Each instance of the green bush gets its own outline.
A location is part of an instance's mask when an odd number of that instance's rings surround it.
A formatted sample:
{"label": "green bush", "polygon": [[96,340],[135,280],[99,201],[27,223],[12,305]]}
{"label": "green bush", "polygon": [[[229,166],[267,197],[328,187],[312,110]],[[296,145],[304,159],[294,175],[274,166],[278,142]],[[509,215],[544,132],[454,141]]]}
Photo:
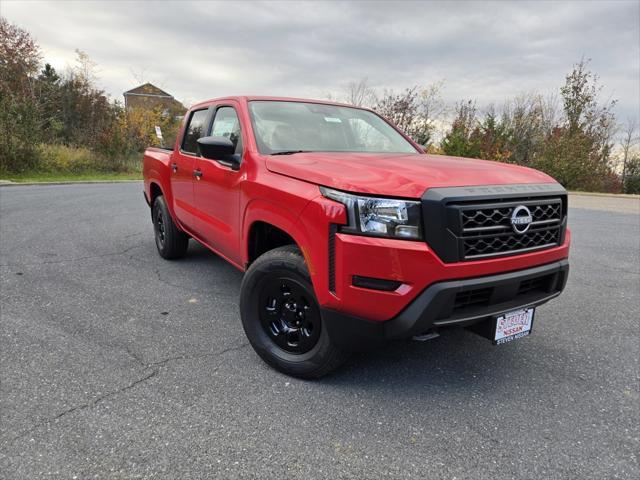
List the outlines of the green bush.
{"label": "green bush", "polygon": [[640,156],[635,156],[630,159],[627,169],[626,176],[623,188],[624,193],[631,194],[640,194]]}
{"label": "green bush", "polygon": [[37,165],[31,170],[38,172],[57,173],[115,172],[137,172],[141,170],[142,154],[134,154],[120,157],[115,159],[104,156],[84,147],[75,147],[57,144],[39,144],[36,150]]}
{"label": "green bush", "polygon": [[116,158],[103,157],[102,165],[104,165],[103,171],[114,172],[142,172],[143,152],[136,153],[131,153],[124,155],[124,154]]}
{"label": "green bush", "polygon": [[99,170],[98,165],[99,162],[95,154],[87,148],[77,147],[71,147],[63,145],[49,144],[40,144],[37,148],[38,165],[34,169],[41,172],[52,172],[79,173],[90,170]]}

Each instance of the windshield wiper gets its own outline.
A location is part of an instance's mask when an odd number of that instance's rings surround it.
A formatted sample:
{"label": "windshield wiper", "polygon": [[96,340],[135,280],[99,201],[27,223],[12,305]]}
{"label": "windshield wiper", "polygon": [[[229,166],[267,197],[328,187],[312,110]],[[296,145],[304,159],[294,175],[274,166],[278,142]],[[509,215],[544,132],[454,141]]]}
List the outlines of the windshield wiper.
{"label": "windshield wiper", "polygon": [[289,155],[299,153],[304,153],[311,152],[308,150],[286,150],[284,151],[279,151],[271,153],[270,155]]}

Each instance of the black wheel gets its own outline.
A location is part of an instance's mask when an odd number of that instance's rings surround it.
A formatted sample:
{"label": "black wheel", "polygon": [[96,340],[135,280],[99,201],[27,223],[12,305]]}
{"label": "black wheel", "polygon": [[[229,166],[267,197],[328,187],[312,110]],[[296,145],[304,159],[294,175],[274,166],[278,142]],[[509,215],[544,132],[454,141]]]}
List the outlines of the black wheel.
{"label": "black wheel", "polygon": [[160,255],[166,259],[175,259],[184,257],[187,251],[189,238],[184,232],[180,231],[174,223],[169,212],[163,196],[157,196],[153,204],[152,217],[154,228],[156,246]]}
{"label": "black wheel", "polygon": [[253,348],[264,361],[278,370],[289,375],[304,378],[318,378],[337,368],[346,358],[346,354],[333,344],[323,323],[304,259],[300,251],[296,246],[291,245],[274,249],[260,256],[251,266],[246,273],[241,286],[240,306],[243,328]]}

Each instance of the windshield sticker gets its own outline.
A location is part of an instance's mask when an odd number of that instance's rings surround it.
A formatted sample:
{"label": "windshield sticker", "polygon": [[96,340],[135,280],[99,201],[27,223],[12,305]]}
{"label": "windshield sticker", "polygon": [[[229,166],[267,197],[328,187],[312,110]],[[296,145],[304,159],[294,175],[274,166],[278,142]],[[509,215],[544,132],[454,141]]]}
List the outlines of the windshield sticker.
{"label": "windshield sticker", "polygon": [[225,119],[220,119],[214,122],[213,129],[211,135],[214,136],[229,136],[229,132],[230,133],[234,131],[236,122],[235,118],[229,118]]}
{"label": "windshield sticker", "polygon": [[333,123],[342,123],[342,122],[340,118],[332,117],[324,117],[324,119],[326,122]]}

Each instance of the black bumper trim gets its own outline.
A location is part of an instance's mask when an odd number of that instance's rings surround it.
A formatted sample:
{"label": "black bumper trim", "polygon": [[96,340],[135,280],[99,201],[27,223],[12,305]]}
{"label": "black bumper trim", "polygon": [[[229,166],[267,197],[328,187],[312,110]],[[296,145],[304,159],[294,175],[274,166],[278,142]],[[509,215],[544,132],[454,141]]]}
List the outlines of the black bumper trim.
{"label": "black bumper trim", "polygon": [[373,290],[386,291],[394,291],[398,289],[402,284],[401,282],[397,281],[378,278],[361,276],[357,275],[352,275],[352,285],[357,287],[369,289]]}
{"label": "black bumper trim", "polygon": [[[408,338],[425,332],[435,327],[458,326],[468,326],[502,313],[520,308],[537,306],[543,304],[559,295],[565,287],[569,269],[567,259],[532,268],[494,275],[436,283],[427,288],[412,301],[402,312],[392,319],[384,322],[374,322],[328,309],[323,309],[322,314],[327,330],[333,341],[344,349],[353,350],[365,349],[392,339]],[[486,303],[459,308],[456,302],[457,294],[474,291],[478,289],[491,289],[491,294]],[[544,280],[537,289],[521,292],[522,284],[537,279]]]}

